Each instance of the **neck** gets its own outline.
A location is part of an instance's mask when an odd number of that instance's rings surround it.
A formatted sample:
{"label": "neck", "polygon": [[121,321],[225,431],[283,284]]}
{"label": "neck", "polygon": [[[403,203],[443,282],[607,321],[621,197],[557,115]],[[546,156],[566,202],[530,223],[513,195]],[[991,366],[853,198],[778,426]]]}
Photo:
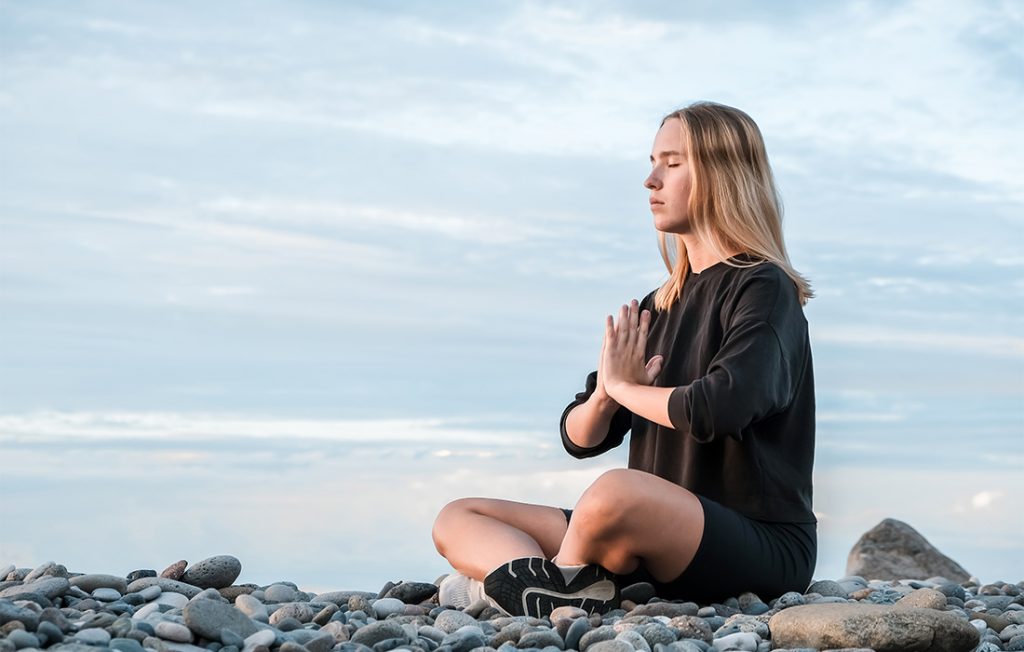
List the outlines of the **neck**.
{"label": "neck", "polygon": [[[723,260],[716,255],[712,250],[704,245],[702,241],[690,234],[680,234],[686,247],[687,258],[692,272],[698,274],[709,267]],[[741,252],[731,250],[726,252],[728,258]]]}

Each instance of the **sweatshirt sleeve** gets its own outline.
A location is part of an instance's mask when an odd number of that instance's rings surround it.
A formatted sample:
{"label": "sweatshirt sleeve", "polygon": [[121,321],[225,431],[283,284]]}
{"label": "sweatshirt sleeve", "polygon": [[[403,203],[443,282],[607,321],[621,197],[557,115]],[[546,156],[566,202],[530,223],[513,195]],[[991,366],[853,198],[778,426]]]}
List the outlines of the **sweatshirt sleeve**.
{"label": "sweatshirt sleeve", "polygon": [[624,439],[626,433],[630,430],[633,413],[622,405],[613,416],[609,427],[609,431],[604,440],[595,446],[588,448],[578,446],[569,439],[566,429],[566,420],[571,410],[586,401],[595,392],[597,381],[597,371],[595,370],[588,375],[583,392],[576,394],[575,400],[566,407],[561,417],[560,424],[561,439],[564,447],[568,453],[574,457],[582,459],[597,456],[620,445]]}
{"label": "sweatshirt sleeve", "polygon": [[780,333],[776,326],[785,329],[799,329],[804,322],[794,291],[788,296],[789,289],[779,284],[778,279],[756,279],[741,291],[725,329],[721,348],[711,360],[706,374],[687,385],[676,387],[670,395],[668,407],[669,417],[675,430],[692,435],[698,442],[705,443],[726,435],[742,441],[742,431],[752,423],[784,410],[791,402],[803,357],[798,343],[806,340],[792,332]]}

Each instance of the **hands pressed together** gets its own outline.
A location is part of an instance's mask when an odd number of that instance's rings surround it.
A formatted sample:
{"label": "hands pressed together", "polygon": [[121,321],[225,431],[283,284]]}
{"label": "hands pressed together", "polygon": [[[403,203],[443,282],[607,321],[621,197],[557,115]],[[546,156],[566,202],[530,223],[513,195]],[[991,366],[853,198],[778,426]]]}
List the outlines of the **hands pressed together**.
{"label": "hands pressed together", "polygon": [[615,400],[616,396],[623,387],[632,384],[648,386],[653,384],[661,371],[664,358],[660,355],[653,356],[650,360],[645,362],[646,346],[651,318],[650,310],[639,311],[639,302],[634,299],[628,306],[622,305],[617,325],[610,314],[606,319],[606,325],[601,355],[599,361],[595,394],[602,395]]}

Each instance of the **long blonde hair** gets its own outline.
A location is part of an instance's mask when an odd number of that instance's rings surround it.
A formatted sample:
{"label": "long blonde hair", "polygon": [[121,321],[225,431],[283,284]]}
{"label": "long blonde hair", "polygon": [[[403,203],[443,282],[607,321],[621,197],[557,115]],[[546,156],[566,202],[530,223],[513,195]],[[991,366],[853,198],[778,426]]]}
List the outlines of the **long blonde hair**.
{"label": "long blonde hair", "polygon": [[[755,122],[742,110],[711,102],[698,102],[668,114],[662,119],[661,126],[671,119],[680,120],[692,182],[689,204],[690,222],[697,237],[720,259],[735,267],[749,267],[760,263],[738,263],[727,259],[729,251],[738,250],[777,264],[795,284],[801,305],[813,296],[809,282],[792,267],[787,254],[782,233],[782,205],[768,160],[762,135]],[[655,308],[665,311],[680,298],[689,266],[685,244],[680,234],[668,234],[658,231],[659,249],[671,277],[655,293]],[[669,235],[675,251],[669,252],[669,239]]]}

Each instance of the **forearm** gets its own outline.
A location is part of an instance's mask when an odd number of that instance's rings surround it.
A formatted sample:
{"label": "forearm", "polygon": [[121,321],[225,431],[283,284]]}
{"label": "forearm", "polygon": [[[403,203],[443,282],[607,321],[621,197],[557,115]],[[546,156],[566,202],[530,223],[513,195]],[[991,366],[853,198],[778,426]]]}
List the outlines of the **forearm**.
{"label": "forearm", "polygon": [[582,448],[591,448],[601,443],[608,434],[612,418],[620,406],[617,402],[608,397],[594,393],[584,402],[572,409],[567,416],[565,422],[566,433],[572,443]]}
{"label": "forearm", "polygon": [[669,398],[676,387],[657,387],[625,382],[621,382],[614,386],[606,388],[610,396],[619,404],[629,409],[632,413],[650,421],[668,428],[674,428],[669,416],[668,407]]}

